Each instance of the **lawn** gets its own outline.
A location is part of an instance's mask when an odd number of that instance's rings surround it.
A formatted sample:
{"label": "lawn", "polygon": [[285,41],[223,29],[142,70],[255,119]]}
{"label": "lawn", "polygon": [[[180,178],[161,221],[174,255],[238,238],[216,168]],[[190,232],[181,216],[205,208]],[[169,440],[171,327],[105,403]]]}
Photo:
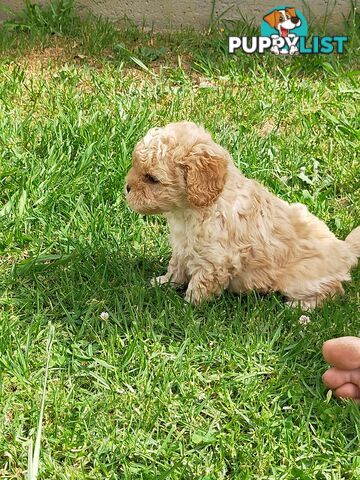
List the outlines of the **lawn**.
{"label": "lawn", "polygon": [[225,295],[198,307],[185,304],[183,291],[149,285],[150,278],[165,271],[170,256],[166,224],[161,217],[143,217],[131,211],[124,202],[123,185],[134,145],[150,127],[185,118],[203,124],[230,153],[244,174],[258,180],[286,201],[304,203],[342,239],[360,222],[360,201],[358,38],[352,26],[347,54],[285,58],[226,54],[228,28],[247,29],[240,24],[226,26],[223,32],[214,24],[209,32],[155,33],[125,23],[118,32],[109,23],[90,18],[80,21],[71,10],[26,11],[21,20],[5,25],[0,33],[0,479],[26,479],[30,444],[36,438],[47,363],[48,369],[40,453],[40,479],[67,480],[130,479],[347,480],[360,478],[360,406],[330,398],[320,377],[327,367],[321,356],[322,341],[339,335],[360,335],[359,299],[360,269],[356,268],[343,296],[308,314],[311,322],[304,326],[298,321],[303,312],[285,306],[280,295]]}

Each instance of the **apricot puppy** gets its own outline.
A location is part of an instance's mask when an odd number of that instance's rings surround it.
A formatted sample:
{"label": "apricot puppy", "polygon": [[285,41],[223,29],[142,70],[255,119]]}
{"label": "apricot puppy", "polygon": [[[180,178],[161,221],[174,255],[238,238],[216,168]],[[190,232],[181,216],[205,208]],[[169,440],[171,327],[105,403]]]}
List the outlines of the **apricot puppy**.
{"label": "apricot puppy", "polygon": [[177,284],[187,284],[186,300],[196,303],[221,293],[224,288],[238,293],[255,289],[260,292],[281,291],[291,303],[300,303],[304,309],[315,308],[328,296],[343,292],[342,282],[350,280],[350,269],[357,264],[357,259],[360,255],[360,227],[355,228],[345,241],[337,239],[324,223],[308,211],[306,206],[298,203],[290,204],[276,197],[256,181],[245,178],[235,166],[228,152],[213,141],[209,133],[193,123],[184,121],[169,124],[163,128],[152,128],[136,146],[133,153],[133,164],[127,176],[125,188],[126,199],[131,208],[142,214],[164,214],[169,223],[172,255],[166,274],[155,279],[160,284],[171,282]]}

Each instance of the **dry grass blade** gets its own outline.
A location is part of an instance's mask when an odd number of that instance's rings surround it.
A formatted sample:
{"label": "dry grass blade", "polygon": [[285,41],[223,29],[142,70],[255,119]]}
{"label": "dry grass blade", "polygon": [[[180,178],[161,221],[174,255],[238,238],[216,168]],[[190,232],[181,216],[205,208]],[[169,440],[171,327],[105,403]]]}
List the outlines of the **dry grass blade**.
{"label": "dry grass blade", "polygon": [[51,352],[54,336],[54,326],[50,323],[46,349],[47,353],[47,356],[44,381],[41,404],[38,425],[35,444],[35,448],[33,450],[33,442],[31,438],[29,445],[28,460],[28,465],[27,480],[36,480],[38,477],[40,452],[41,442],[42,424],[44,411],[48,377],[49,366],[49,362],[51,357]]}

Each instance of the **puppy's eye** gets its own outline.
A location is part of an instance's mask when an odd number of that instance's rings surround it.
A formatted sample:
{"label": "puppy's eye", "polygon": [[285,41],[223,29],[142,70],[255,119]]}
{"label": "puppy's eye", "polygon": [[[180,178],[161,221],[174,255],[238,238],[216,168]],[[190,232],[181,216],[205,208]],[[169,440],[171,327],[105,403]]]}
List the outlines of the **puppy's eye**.
{"label": "puppy's eye", "polygon": [[283,20],[284,22],[284,19],[281,15],[279,19],[281,23]]}
{"label": "puppy's eye", "polygon": [[288,21],[290,18],[290,17],[287,13],[286,18]]}
{"label": "puppy's eye", "polygon": [[157,179],[153,176],[149,174],[146,174],[145,176],[145,180],[147,183],[154,184],[159,183],[159,180]]}

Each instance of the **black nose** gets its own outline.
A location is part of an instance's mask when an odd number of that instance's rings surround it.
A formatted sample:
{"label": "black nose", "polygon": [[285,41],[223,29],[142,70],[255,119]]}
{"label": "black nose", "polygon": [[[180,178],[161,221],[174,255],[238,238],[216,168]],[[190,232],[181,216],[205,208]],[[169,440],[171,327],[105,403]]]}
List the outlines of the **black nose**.
{"label": "black nose", "polygon": [[299,18],[296,16],[292,17],[291,16],[291,21],[295,24],[297,24],[299,22]]}
{"label": "black nose", "polygon": [[130,193],[131,189],[130,185],[128,184],[127,183],[126,188],[127,193]]}

